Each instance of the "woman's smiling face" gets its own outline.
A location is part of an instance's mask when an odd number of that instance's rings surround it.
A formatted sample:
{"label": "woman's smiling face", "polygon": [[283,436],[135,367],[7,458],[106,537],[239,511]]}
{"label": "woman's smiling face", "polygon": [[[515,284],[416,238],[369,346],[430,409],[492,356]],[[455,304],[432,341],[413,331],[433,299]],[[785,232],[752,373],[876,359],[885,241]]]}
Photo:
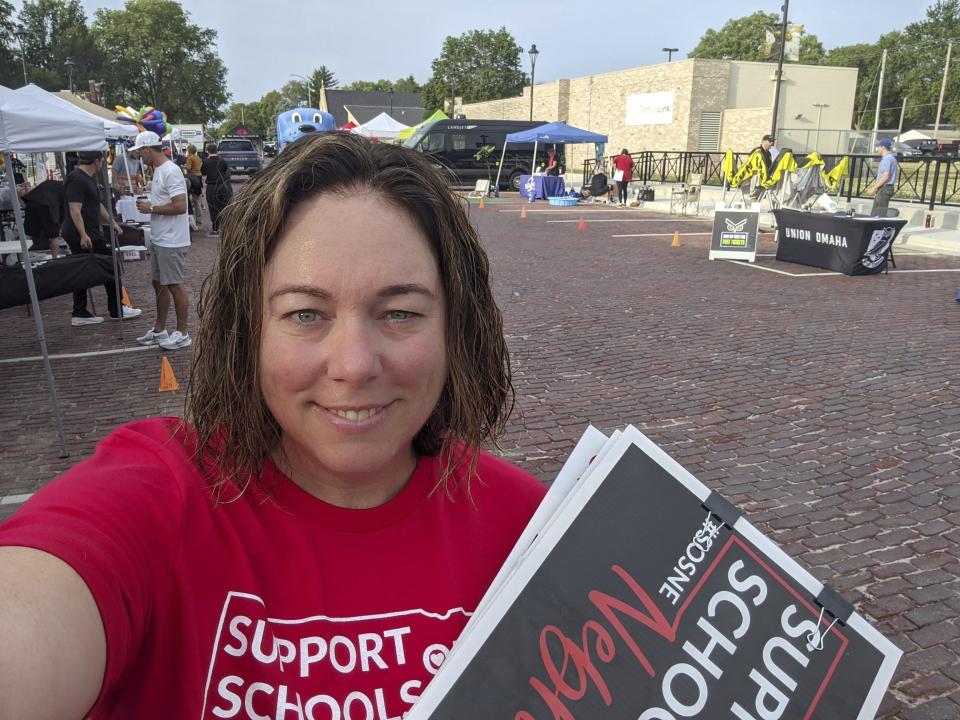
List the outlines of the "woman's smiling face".
{"label": "woman's smiling face", "polygon": [[425,236],[411,216],[367,191],[321,195],[296,207],[265,270],[260,358],[260,384],[265,401],[282,430],[283,466],[295,482],[324,500],[355,506],[379,505],[402,488],[416,464],[412,441],[434,410],[447,378],[444,293],[437,266]]}

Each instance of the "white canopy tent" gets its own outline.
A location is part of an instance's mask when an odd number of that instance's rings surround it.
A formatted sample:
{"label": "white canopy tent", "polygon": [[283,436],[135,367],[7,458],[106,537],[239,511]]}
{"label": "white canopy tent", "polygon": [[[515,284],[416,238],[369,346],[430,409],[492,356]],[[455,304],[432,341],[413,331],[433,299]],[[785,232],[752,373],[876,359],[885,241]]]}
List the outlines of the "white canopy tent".
{"label": "white canopy tent", "polygon": [[[64,111],[64,102],[39,88],[30,86],[14,91],[0,85],[0,151],[6,176],[14,194],[13,210],[21,248],[21,258],[25,273],[46,375],[52,410],[59,435],[62,457],[67,455],[63,426],[29,254],[29,250],[22,211],[16,199],[12,158],[13,153],[85,151],[105,151],[107,144],[103,119],[82,111],[82,115]],[[114,270],[116,276],[116,240],[111,227],[111,243],[113,248]]]}
{"label": "white canopy tent", "polygon": [[351,132],[368,137],[374,137],[388,139],[399,139],[401,130],[409,129],[408,126],[393,119],[389,114],[383,112],[378,115],[367,122],[354,128]]}

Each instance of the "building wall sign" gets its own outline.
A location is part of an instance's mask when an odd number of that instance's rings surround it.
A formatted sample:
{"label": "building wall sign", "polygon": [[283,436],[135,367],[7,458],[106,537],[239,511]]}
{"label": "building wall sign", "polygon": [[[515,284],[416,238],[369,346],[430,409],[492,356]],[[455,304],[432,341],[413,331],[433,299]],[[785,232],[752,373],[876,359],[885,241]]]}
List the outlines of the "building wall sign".
{"label": "building wall sign", "polygon": [[668,91],[626,96],[626,118],[625,122],[626,126],[647,125],[658,125],[669,124],[673,123],[674,99],[674,92]]}

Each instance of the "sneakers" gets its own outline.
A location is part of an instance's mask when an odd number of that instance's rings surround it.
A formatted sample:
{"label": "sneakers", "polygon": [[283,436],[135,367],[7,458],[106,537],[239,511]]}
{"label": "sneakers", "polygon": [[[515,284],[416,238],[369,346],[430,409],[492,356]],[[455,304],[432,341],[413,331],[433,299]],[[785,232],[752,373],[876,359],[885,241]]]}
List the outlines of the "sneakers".
{"label": "sneakers", "polygon": [[158,341],[159,348],[166,350],[173,350],[186,347],[192,344],[192,340],[188,334],[185,334],[175,329],[166,339]]}
{"label": "sneakers", "polygon": [[146,334],[136,339],[139,344],[146,346],[154,345],[167,340],[169,336],[166,330],[164,330],[157,332],[150,328]]}
{"label": "sneakers", "polygon": [[211,230],[211,231],[207,233],[207,237],[212,238],[216,238],[220,237],[219,231],[215,231]]}
{"label": "sneakers", "polygon": [[105,319],[102,317],[96,316],[88,311],[84,311],[84,314],[80,315],[73,315],[71,319],[71,325],[75,327],[102,323]]}
{"label": "sneakers", "polygon": [[[124,320],[131,319],[141,315],[142,311],[141,309],[127,307],[123,305],[122,312],[122,316]],[[110,315],[112,320],[120,320],[119,316]]]}

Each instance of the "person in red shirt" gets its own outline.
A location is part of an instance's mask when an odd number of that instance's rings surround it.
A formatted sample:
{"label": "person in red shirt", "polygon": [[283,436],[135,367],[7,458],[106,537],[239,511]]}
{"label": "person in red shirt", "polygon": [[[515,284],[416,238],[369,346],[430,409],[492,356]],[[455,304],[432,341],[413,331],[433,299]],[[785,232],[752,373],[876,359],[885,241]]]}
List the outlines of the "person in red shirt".
{"label": "person in red shirt", "polygon": [[615,169],[614,178],[617,184],[618,196],[618,206],[623,208],[627,207],[627,188],[632,176],[634,166],[634,162],[627,149],[623,148],[620,154],[613,159],[613,164]]}
{"label": "person in red shirt", "polygon": [[427,159],[419,153],[337,132],[301,138],[245,186],[222,216],[220,254],[202,292],[185,417],[144,419],[115,429],[87,459],[34,495],[0,531],[0,717],[70,718],[403,717],[439,668],[546,491],[541,482],[479,448],[502,433],[514,396],[501,316],[493,298],[487,256],[462,207]]}

